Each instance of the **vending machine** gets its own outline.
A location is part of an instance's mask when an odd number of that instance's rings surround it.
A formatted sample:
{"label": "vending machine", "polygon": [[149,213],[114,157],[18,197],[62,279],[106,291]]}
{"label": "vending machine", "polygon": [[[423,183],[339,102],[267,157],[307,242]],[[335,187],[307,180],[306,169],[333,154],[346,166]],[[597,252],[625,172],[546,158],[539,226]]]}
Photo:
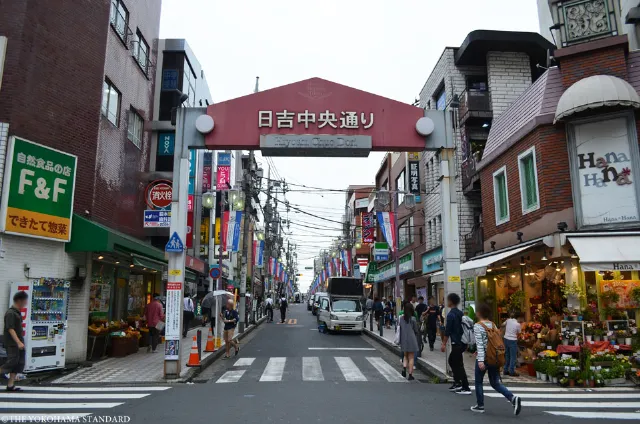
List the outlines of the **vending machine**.
{"label": "vending machine", "polygon": [[10,304],[12,304],[14,294],[20,291],[25,291],[29,296],[29,302],[25,309],[21,311],[23,322],[25,346],[25,373],[59,368],[63,368],[65,364],[65,357],[67,326],[67,320],[70,282],[66,280],[49,278],[42,278],[28,282],[13,282],[11,285]]}

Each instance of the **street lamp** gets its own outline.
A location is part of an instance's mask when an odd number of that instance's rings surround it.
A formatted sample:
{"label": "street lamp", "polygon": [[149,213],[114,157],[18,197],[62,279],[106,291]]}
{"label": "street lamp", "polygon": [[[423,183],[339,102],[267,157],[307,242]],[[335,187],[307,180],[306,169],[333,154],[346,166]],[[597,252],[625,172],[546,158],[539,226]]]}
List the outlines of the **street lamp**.
{"label": "street lamp", "polygon": [[211,192],[207,192],[207,193],[202,194],[202,206],[208,209],[212,209],[214,206],[215,198],[215,194]]}

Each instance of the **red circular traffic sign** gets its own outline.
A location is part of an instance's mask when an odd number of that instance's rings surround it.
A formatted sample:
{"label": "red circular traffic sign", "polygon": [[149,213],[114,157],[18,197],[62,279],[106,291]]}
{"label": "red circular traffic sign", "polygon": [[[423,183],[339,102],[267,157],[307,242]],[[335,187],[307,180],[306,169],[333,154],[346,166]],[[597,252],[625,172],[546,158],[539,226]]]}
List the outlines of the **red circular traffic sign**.
{"label": "red circular traffic sign", "polygon": [[170,182],[165,180],[158,180],[149,184],[146,191],[146,202],[150,209],[167,209],[171,205],[172,197],[172,187]]}
{"label": "red circular traffic sign", "polygon": [[220,268],[218,267],[211,267],[209,274],[212,279],[216,279],[220,277]]}

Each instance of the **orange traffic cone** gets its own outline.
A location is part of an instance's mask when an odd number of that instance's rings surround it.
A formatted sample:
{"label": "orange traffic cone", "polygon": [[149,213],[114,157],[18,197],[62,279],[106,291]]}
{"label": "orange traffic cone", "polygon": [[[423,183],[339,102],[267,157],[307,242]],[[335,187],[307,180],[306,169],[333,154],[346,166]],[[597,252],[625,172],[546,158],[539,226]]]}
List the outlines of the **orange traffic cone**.
{"label": "orange traffic cone", "polygon": [[190,353],[189,359],[186,365],[188,367],[200,367],[201,365],[198,351],[197,342],[197,337],[193,335],[193,341]]}
{"label": "orange traffic cone", "polygon": [[209,331],[206,346],[204,351],[207,352],[214,352],[215,350],[215,348],[213,336],[211,328],[209,328]]}

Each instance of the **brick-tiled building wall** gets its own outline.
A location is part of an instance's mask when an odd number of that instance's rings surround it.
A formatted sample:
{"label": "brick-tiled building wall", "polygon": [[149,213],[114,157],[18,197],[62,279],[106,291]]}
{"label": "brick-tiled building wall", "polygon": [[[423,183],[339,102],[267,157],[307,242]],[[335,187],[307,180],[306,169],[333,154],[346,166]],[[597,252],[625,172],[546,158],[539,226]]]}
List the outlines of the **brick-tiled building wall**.
{"label": "brick-tiled building wall", "polygon": [[[104,65],[110,2],[106,0],[71,2],[26,0],[22,1],[7,1],[0,3],[0,34],[8,37],[3,83],[0,93],[0,122],[9,123],[10,133],[77,155],[78,161],[74,201],[75,211],[92,210],[97,136],[102,92],[102,78]],[[1,150],[3,160],[6,151]]]}
{"label": "brick-tiled building wall", "polygon": [[525,91],[532,84],[532,74],[529,56],[525,53],[519,52],[488,52],[487,57],[487,65],[488,83],[491,96],[493,118],[495,119]]}
{"label": "brick-tiled building wall", "polygon": [[[125,44],[111,25],[105,25],[104,30],[107,34],[106,58],[104,64],[104,76],[112,82],[121,94],[119,125],[115,126],[103,116],[100,120],[99,139],[96,155],[97,161],[95,172],[96,193],[91,210],[92,218],[116,229],[141,238],[144,237],[142,220],[144,208],[144,193],[145,185],[138,176],[148,169],[150,146],[150,132],[144,132],[140,149],[127,138],[129,112],[132,108],[147,121],[152,120],[152,114],[155,69],[151,66],[145,74],[132,54],[133,46]],[[129,27],[132,33],[131,40],[135,39],[136,32],[140,31],[151,49],[150,55],[151,63],[156,64],[157,48],[154,42],[159,35],[160,2],[155,0],[130,0],[124,2],[129,12]]]}
{"label": "brick-tiled building wall", "polygon": [[576,82],[585,78],[596,75],[611,75],[626,80],[628,79],[625,46],[623,45],[617,47],[595,50],[580,54],[557,58],[562,72],[562,79],[564,88],[567,89]]}
{"label": "brick-tiled building wall", "polygon": [[[516,234],[519,230],[524,233],[524,239],[529,240],[549,234],[551,227],[555,228],[558,222],[565,221],[569,226],[569,230],[575,229],[570,175],[566,137],[563,125],[540,127],[533,131],[505,152],[500,158],[481,170],[481,185],[483,189],[482,206],[485,247],[485,251],[490,251],[490,241],[496,241],[496,250],[518,243]],[[535,153],[538,181],[540,208],[523,215],[518,162],[518,156],[533,146]],[[493,174],[504,166],[506,168],[508,191],[509,221],[496,226],[493,184]],[[550,219],[551,214],[556,214],[557,219]]]}

